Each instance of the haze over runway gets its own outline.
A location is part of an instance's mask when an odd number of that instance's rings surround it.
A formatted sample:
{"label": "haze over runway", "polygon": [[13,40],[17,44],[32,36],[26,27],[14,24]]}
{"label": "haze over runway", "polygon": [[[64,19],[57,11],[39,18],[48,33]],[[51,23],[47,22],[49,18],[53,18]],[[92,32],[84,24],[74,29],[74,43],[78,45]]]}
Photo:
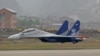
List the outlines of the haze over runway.
{"label": "haze over runway", "polygon": [[93,50],[88,49],[86,50],[19,50],[5,51],[0,51],[0,56],[100,56],[100,49],[91,49]]}

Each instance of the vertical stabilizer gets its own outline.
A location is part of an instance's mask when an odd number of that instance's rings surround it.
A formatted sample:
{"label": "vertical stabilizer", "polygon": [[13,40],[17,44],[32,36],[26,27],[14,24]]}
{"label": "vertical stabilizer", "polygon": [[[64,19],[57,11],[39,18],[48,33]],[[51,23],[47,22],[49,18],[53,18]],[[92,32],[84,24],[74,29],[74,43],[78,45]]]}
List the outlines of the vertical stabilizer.
{"label": "vertical stabilizer", "polygon": [[66,19],[64,22],[56,33],[58,35],[59,35],[67,31],[68,29],[68,21]]}
{"label": "vertical stabilizer", "polygon": [[75,35],[79,32],[80,28],[80,22],[81,21],[77,20],[71,29],[68,31],[67,36],[72,35],[74,36]]}
{"label": "vertical stabilizer", "polygon": [[[76,36],[77,34],[78,32],[79,34],[80,26],[80,22],[81,21],[77,20],[71,29],[68,31],[67,36]],[[76,37],[71,37],[71,40],[73,44],[77,43],[77,42],[76,38],[78,37],[74,38]]]}

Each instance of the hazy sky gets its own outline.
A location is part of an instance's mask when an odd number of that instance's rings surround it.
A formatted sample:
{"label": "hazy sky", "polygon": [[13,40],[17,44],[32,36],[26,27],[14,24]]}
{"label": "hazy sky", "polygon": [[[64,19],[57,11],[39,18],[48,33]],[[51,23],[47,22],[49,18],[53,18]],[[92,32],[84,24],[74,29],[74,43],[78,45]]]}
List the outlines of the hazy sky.
{"label": "hazy sky", "polygon": [[[18,1],[19,4],[22,8],[24,12],[28,12],[27,13],[26,15],[41,16],[67,16],[72,15],[73,18],[73,16],[81,18],[82,20],[89,21],[93,21],[95,18],[97,22],[98,21],[99,21],[100,16],[99,18],[98,14],[99,16],[100,14],[99,14],[96,12],[95,11],[99,11],[100,10],[99,5],[100,7],[99,3],[100,5],[100,0],[15,0]],[[92,11],[93,13],[91,13]],[[94,9],[94,12],[93,11]]]}
{"label": "hazy sky", "polygon": [[22,8],[23,8],[24,12],[26,12],[31,15],[31,14],[35,16],[36,14],[36,16],[39,15],[40,10],[43,5],[42,6],[43,0],[17,0]]}
{"label": "hazy sky", "polygon": [[[17,0],[22,7],[23,7],[25,11],[30,13],[31,14],[32,13],[34,15],[41,15],[39,16],[46,15],[65,15],[69,9],[70,11],[73,10],[77,9],[78,5],[74,3],[74,4],[71,3],[76,1],[72,0]],[[82,5],[81,1],[79,1],[80,3],[80,5]]]}

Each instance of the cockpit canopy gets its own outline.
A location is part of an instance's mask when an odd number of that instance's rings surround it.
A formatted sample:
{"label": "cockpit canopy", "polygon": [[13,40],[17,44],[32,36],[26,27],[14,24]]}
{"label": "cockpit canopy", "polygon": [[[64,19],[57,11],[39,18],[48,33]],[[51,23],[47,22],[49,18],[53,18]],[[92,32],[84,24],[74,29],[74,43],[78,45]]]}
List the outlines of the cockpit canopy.
{"label": "cockpit canopy", "polygon": [[28,28],[30,29],[26,29],[22,32],[24,33],[36,31],[36,29],[32,28]]}

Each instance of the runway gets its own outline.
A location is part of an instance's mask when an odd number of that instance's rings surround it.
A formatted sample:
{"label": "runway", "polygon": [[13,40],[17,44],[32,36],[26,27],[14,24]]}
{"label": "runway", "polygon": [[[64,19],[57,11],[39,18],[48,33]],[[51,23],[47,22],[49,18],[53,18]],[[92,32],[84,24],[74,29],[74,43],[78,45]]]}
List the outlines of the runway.
{"label": "runway", "polygon": [[93,49],[91,50],[17,50],[13,51],[15,50],[9,51],[0,51],[0,56],[100,56],[100,49]]}

